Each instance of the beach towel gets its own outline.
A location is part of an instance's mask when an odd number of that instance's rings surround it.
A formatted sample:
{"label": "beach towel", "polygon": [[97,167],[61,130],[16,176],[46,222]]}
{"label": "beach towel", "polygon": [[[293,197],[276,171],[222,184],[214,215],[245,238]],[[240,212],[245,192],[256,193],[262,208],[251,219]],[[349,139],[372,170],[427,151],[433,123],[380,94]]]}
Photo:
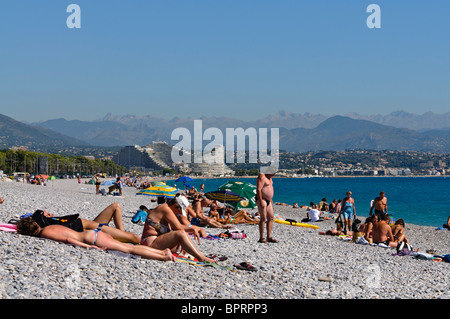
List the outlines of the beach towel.
{"label": "beach towel", "polygon": [[360,237],[356,240],[356,244],[359,244],[366,245],[370,243],[362,236]]}
{"label": "beach towel", "polygon": [[13,224],[4,223],[0,223],[0,230],[3,231],[17,233],[17,226]]}
{"label": "beach towel", "polygon": [[232,229],[230,229],[219,235],[219,238],[226,238],[239,239],[243,239],[247,237],[243,230],[240,230],[236,228]]}

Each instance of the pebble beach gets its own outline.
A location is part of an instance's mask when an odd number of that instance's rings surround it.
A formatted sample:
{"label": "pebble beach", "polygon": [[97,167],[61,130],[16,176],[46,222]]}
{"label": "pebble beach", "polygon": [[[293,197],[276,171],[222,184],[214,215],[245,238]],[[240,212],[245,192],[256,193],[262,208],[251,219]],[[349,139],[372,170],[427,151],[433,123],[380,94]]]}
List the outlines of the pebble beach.
{"label": "pebble beach", "polygon": [[[450,299],[450,263],[418,259],[411,256],[395,256],[396,249],[357,244],[335,237],[317,234],[335,227],[334,219],[317,223],[319,230],[274,223],[273,236],[279,243],[258,243],[259,234],[257,225],[239,224],[237,228],[244,231],[247,237],[242,239],[202,239],[197,246],[204,255],[211,254],[228,257],[220,265],[232,267],[236,264],[246,262],[254,266],[256,271],[237,270],[232,271],[177,262],[166,262],[144,259],[134,256],[115,252],[84,248],[4,231],[0,231],[0,299],[253,299]],[[93,219],[106,207],[116,201],[121,205],[125,230],[141,235],[143,226],[131,223],[131,219],[140,205],[155,207],[150,197],[136,195],[136,188],[123,187],[123,197],[95,195],[95,185],[79,184],[76,179],[48,181],[46,187],[16,182],[0,182],[0,196],[6,199],[0,207],[1,224],[37,209],[47,210],[57,216],[79,213],[81,218]],[[441,255],[450,253],[450,231],[428,227],[406,224],[406,234],[413,247],[421,251],[432,250]],[[306,209],[275,205],[275,212],[284,217],[299,221],[306,216]],[[207,234],[219,235],[224,229],[205,228]]]}

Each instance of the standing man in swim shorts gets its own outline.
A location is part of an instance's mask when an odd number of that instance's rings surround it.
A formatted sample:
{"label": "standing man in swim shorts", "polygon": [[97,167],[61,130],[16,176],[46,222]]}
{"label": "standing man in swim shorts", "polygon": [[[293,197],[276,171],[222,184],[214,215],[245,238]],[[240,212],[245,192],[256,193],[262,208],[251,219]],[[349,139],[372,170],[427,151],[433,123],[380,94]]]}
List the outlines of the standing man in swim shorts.
{"label": "standing man in swim shorts", "polygon": [[375,207],[375,214],[379,216],[379,220],[384,220],[385,216],[388,215],[387,200],[385,196],[385,192],[381,190],[380,195],[380,196],[375,198],[371,207],[369,215],[372,216],[372,211]]}
{"label": "standing man in swim shorts", "polygon": [[[257,242],[264,243],[270,242],[275,243],[279,242],[277,240],[273,239],[271,235],[274,217],[273,204],[273,197],[274,193],[273,182],[272,178],[275,174],[275,170],[269,170],[263,174],[259,174],[256,184],[257,188],[256,193],[256,201],[258,209],[260,216],[259,228],[260,238]],[[265,239],[264,234],[264,229],[267,223],[267,239]]]}

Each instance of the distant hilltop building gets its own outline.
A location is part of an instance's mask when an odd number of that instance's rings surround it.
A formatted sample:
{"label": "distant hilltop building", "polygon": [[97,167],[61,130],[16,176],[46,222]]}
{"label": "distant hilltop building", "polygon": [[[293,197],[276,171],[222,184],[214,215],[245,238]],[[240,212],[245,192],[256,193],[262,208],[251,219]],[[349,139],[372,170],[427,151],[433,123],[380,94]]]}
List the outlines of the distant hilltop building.
{"label": "distant hilltop building", "polygon": [[161,171],[165,169],[176,169],[187,173],[191,172],[203,175],[211,175],[215,176],[230,175],[234,175],[234,171],[229,168],[224,162],[218,163],[185,163],[177,164],[173,162],[171,157],[173,146],[165,142],[157,141],[142,147],[138,145],[130,146],[126,146],[119,151],[112,159],[115,163],[128,169],[136,168],[145,171]]}

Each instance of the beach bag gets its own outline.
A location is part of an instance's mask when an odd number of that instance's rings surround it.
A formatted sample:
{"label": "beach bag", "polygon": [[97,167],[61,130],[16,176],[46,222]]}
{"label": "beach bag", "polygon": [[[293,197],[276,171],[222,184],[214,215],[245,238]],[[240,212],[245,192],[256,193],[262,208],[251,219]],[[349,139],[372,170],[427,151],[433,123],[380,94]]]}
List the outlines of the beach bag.
{"label": "beach bag", "polygon": [[135,224],[139,222],[139,221],[144,222],[145,222],[146,219],[148,214],[144,211],[143,210],[139,210],[133,217],[131,221]]}
{"label": "beach bag", "polygon": [[358,225],[362,222],[358,219],[355,219],[352,224],[352,228],[351,226],[353,232],[358,232],[358,227],[359,227]]}
{"label": "beach bag", "polygon": [[74,230],[78,232],[83,232],[83,228],[82,223],[80,218],[79,220],[79,214],[74,214],[65,216],[57,217],[44,217],[44,211],[40,210],[36,210],[31,217],[41,228],[51,225],[61,225],[69,228]]}
{"label": "beach bag", "polygon": [[397,252],[399,252],[405,249],[409,251],[412,251],[412,248],[408,243],[404,242],[400,242],[399,244],[398,242],[397,248]]}

